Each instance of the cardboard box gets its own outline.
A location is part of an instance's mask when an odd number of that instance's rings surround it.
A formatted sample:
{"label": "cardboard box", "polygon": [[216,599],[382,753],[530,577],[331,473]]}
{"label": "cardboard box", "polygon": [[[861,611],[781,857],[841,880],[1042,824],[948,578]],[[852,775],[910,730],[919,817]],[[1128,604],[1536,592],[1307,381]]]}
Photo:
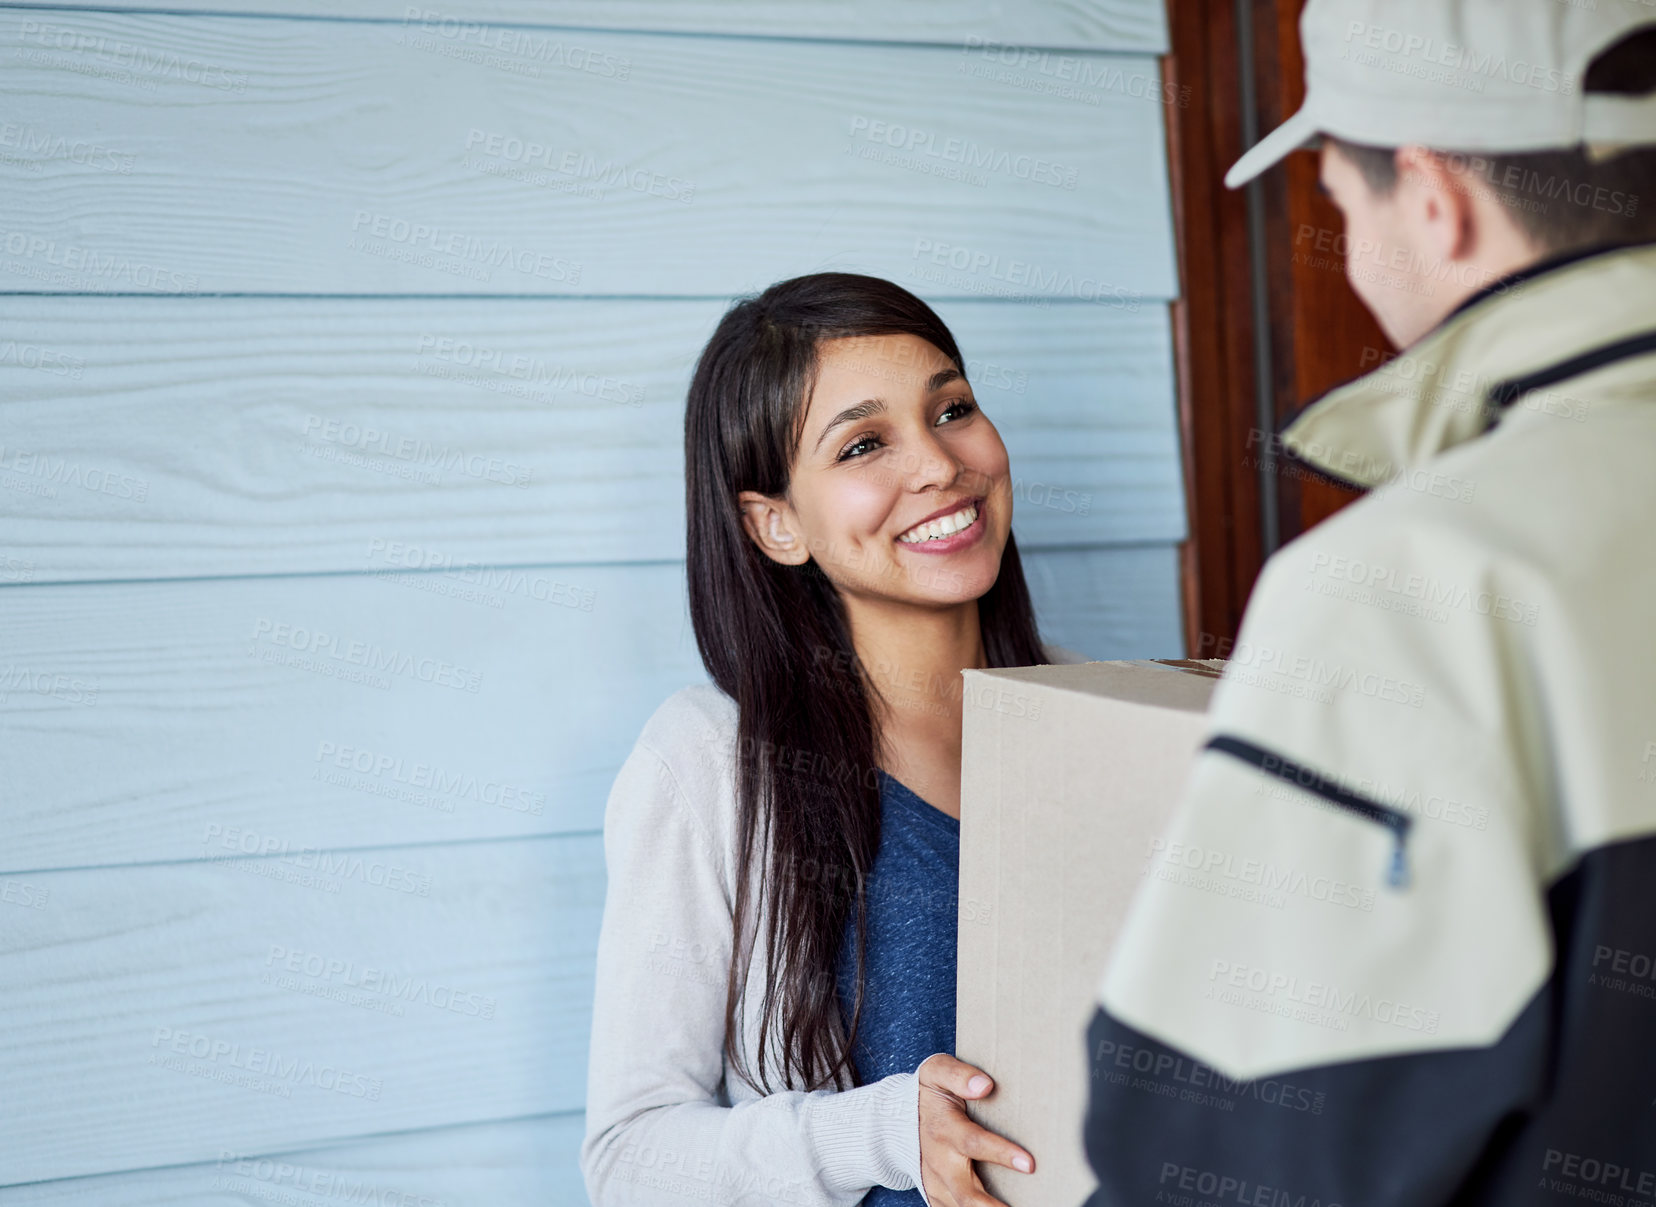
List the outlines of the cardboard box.
{"label": "cardboard box", "polygon": [[977,1167],[987,1189],[1013,1207],[1078,1207],[1097,1188],[1081,1142],[1089,1086],[1085,1035],[1109,952],[1149,862],[1150,849],[1171,814],[1204,732],[1203,716],[1223,663],[1134,661],[965,671],[957,985],[957,1055],[995,1077],[995,1092],[969,1110],[980,1124],[1025,1146],[1036,1158],[1032,1176],[984,1163]]}

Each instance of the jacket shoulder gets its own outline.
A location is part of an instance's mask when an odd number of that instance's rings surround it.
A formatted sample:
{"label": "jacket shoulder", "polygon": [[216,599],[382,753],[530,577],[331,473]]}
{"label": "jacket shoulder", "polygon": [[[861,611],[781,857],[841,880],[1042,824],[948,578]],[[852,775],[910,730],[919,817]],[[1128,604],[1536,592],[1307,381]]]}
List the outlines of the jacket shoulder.
{"label": "jacket shoulder", "polygon": [[[1261,578],[1354,573],[1391,584],[1411,571],[1455,570],[1459,579],[1500,558],[1503,548],[1484,508],[1472,503],[1472,495],[1436,497],[1407,486],[1393,485],[1373,490],[1284,544],[1267,561]],[[1303,589],[1305,584],[1296,578],[1293,589]]]}

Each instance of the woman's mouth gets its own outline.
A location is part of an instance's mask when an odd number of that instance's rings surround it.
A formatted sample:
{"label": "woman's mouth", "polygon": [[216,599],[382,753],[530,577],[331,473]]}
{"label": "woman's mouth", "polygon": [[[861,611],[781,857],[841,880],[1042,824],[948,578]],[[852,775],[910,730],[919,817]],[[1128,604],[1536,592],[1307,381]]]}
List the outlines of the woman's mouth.
{"label": "woman's mouth", "polygon": [[914,550],[929,553],[943,553],[952,552],[972,544],[981,538],[985,529],[983,517],[983,498],[967,501],[955,512],[916,525],[898,536],[897,541]]}

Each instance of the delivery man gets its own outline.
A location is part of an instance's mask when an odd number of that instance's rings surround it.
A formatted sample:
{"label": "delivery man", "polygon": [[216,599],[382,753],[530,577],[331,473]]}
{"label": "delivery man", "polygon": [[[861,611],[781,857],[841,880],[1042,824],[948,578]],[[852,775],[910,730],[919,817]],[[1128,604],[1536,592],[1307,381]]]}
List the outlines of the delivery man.
{"label": "delivery man", "polygon": [[1656,4],[1640,0],[1310,0],[1300,20],[1308,89],[1305,106],[1230,169],[1233,188],[1309,142],[1319,145],[1321,182],[1346,219],[1331,237],[1353,287],[1401,353],[1307,406],[1279,436],[1288,458],[1372,492],[1269,558],[1232,649],[1209,713],[1208,738],[1115,947],[1087,1036],[1091,1086],[1084,1141],[1100,1185],[1087,1207],[1153,1204],[1388,1207],[1656,1202]]}

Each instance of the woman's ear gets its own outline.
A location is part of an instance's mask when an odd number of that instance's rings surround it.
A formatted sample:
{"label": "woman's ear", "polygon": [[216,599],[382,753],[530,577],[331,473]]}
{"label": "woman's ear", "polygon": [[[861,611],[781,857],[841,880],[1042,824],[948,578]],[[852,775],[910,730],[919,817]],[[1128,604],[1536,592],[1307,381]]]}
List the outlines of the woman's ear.
{"label": "woman's ear", "polygon": [[792,507],[784,500],[748,490],[740,492],[738,498],[744,528],[762,551],[774,561],[787,565],[799,565],[809,560],[809,553]]}

